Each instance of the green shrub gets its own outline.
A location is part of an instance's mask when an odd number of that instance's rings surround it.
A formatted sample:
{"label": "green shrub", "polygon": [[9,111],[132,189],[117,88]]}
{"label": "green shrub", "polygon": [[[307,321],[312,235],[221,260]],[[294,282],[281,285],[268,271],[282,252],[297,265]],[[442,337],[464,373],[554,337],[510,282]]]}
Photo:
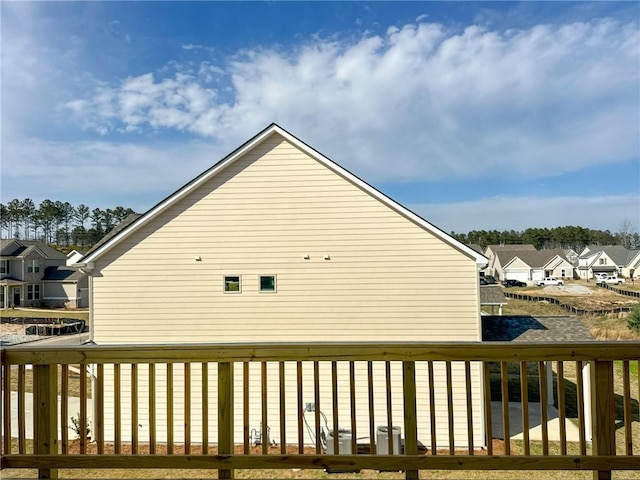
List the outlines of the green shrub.
{"label": "green shrub", "polygon": [[636,333],[640,334],[640,303],[637,303],[630,312],[627,317],[627,322],[628,328]]}

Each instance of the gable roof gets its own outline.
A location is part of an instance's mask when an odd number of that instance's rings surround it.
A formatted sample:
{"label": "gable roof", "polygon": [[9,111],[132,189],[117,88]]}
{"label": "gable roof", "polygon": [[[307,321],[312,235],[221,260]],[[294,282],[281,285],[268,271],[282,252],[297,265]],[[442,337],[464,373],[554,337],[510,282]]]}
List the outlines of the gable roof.
{"label": "gable roof", "polygon": [[517,258],[518,258],[532,268],[542,268],[546,266],[557,257],[561,260],[569,262],[564,255],[563,249],[550,249],[548,250],[515,252],[515,256],[502,267],[505,268]]}
{"label": "gable roof", "polygon": [[484,266],[488,260],[482,255],[449,235],[424,219],[393,200],[311,147],[276,124],[273,123],[201,174],[153,207],[145,213],[106,238],[82,259],[83,263],[93,262],[120,242],[138,230],[168,208],[176,203],[236,161],[249,151],[254,148],[273,135],[279,135],[309,156],[367,193],[398,213],[421,227],[433,235],[474,260],[478,266]]}
{"label": "gable roof", "polygon": [[599,255],[602,253],[606,254],[617,266],[624,266],[628,264],[628,262],[632,260],[631,253],[626,247],[619,245],[611,245],[607,246],[589,246],[584,248],[589,250],[585,253],[584,249],[580,258],[583,259],[589,258],[595,255]]}
{"label": "gable roof", "polygon": [[6,257],[11,257],[20,258],[25,256],[35,250],[44,257],[42,258],[62,260],[66,259],[66,255],[52,248],[41,241],[13,239],[7,240],[3,239],[0,240],[1,248],[0,247],[1,256]]}

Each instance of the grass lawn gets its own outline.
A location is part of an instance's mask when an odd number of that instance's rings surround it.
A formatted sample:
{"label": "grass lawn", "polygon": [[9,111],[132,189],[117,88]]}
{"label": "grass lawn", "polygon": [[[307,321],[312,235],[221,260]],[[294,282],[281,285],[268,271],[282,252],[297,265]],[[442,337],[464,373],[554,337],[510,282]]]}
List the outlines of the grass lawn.
{"label": "grass lawn", "polygon": [[46,309],[17,308],[12,309],[0,309],[0,318],[15,318],[19,317],[28,318],[68,318],[81,319],[87,321],[89,320],[89,311],[87,310]]}

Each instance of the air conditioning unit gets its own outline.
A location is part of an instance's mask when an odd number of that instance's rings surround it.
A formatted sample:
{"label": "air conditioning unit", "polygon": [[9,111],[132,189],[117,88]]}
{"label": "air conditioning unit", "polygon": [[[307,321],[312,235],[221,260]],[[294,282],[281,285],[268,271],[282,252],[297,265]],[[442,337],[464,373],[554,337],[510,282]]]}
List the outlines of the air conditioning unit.
{"label": "air conditioning unit", "polygon": [[[351,430],[345,429],[339,429],[337,434],[339,445],[339,454],[352,454],[352,434]],[[334,432],[332,429],[328,434],[326,442],[326,446],[327,454],[334,454]]]}
{"label": "air conditioning unit", "polygon": [[[389,431],[387,426],[378,426],[376,434],[376,450],[378,454],[383,454],[387,455],[390,454],[389,449]],[[394,426],[392,429],[392,446],[393,450],[392,454],[401,454],[401,428]]]}

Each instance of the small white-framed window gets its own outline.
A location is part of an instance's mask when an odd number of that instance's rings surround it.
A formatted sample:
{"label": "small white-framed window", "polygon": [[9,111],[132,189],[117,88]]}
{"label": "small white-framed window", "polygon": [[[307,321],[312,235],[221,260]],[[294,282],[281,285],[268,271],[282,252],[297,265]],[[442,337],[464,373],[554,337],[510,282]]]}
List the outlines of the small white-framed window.
{"label": "small white-framed window", "polygon": [[36,284],[30,284],[28,285],[27,286],[27,300],[39,300],[40,298],[40,285]]}
{"label": "small white-framed window", "polygon": [[561,277],[564,278],[566,277],[566,271],[567,270],[563,269],[561,271]]}
{"label": "small white-framed window", "polygon": [[276,286],[276,275],[260,275],[259,278],[259,292],[267,292],[274,293],[277,291]]}
{"label": "small white-framed window", "polygon": [[224,275],[224,293],[241,293],[241,275]]}
{"label": "small white-framed window", "polygon": [[27,269],[28,273],[38,273],[40,270],[39,261],[37,260],[32,260],[28,262],[28,265]]}
{"label": "small white-framed window", "polygon": [[8,274],[8,264],[7,260],[0,260],[0,274]]}
{"label": "small white-framed window", "polygon": [[602,265],[606,265],[606,258],[600,258],[599,260],[599,264]]}

